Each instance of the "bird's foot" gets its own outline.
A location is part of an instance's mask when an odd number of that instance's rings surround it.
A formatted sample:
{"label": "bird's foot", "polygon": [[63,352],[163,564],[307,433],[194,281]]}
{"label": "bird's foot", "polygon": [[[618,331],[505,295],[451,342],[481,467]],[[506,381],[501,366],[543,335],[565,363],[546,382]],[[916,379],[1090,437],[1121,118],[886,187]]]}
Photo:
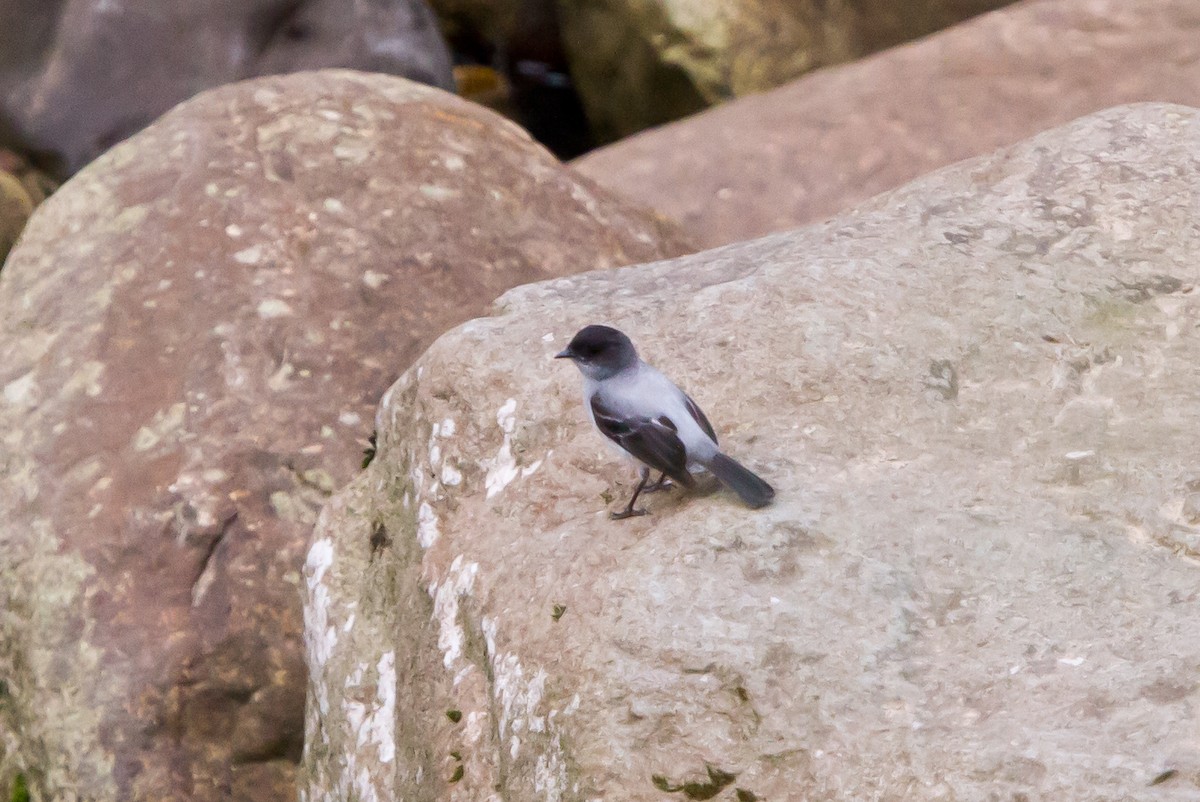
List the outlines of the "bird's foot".
{"label": "bird's foot", "polygon": [[642,491],[644,493],[649,493],[670,490],[675,486],[673,482],[665,477],[663,477],[657,481],[646,486]]}
{"label": "bird's foot", "polygon": [[635,509],[631,507],[618,512],[610,512],[610,520],[622,520],[628,518],[642,516],[648,514],[645,509]]}

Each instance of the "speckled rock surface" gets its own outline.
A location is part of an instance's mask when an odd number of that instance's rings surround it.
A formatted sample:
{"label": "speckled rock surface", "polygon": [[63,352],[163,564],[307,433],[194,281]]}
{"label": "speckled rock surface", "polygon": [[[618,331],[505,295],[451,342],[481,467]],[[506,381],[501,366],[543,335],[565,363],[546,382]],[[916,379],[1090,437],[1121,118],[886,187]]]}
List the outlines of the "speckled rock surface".
{"label": "speckled rock surface", "polygon": [[655,3],[638,0],[559,0],[563,38],[570,56],[571,74],[587,109],[589,120],[601,141],[608,141],[700,110],[716,103],[769,89],[817,68],[851,60],[870,52],[937,31],[967,17],[1008,4],[1011,0],[858,0],[849,3],[818,0],[664,0]]}
{"label": "speckled rock surface", "polygon": [[308,532],[326,495],[357,472],[380,394],[441,331],[486,309],[492,299],[514,284],[682,253],[678,239],[649,214],[623,206],[566,170],[510,123],[470,103],[402,79],[341,71],[264,79],[206,92],[80,172],[37,211],[0,277],[0,724],[1,777],[19,764],[41,800],[290,800],[300,751],[305,683],[297,586]]}
{"label": "speckled rock surface", "polygon": [[[548,800],[798,800],[1194,800],[1200,792],[1200,523],[1196,375],[1199,362],[1200,110],[1148,104],[1114,109],[930,176],[825,224],[658,264],[525,286],[503,296],[496,314],[445,334],[384,397],[379,458],[323,509],[304,570],[306,658],[312,670],[302,800]],[[606,320],[630,332],[646,357],[678,380],[708,412],[729,451],[776,484],[775,505],[752,513],[725,494],[652,496],[649,516],[615,523],[605,517],[620,469],[582,414],[577,371],[550,358],[581,324]]]}
{"label": "speckled rock surface", "polygon": [[1088,113],[1122,103],[1160,100],[1200,106],[1200,63],[1195,54],[1200,35],[1200,6],[1190,0],[1035,0],[997,11],[917,42],[847,65],[824,70],[762,95],[744,98],[697,116],[597,150],[571,165],[604,185],[679,220],[700,242],[713,247],[820,220],[934,169],[996,149]]}
{"label": "speckled rock surface", "polygon": [[332,67],[349,68],[400,75],[447,89],[453,88],[449,55],[425,0],[376,0],[348,3],[335,0],[0,0],[0,142],[37,156],[63,176],[71,174],[112,145],[145,126],[176,104],[204,89],[256,76]]}

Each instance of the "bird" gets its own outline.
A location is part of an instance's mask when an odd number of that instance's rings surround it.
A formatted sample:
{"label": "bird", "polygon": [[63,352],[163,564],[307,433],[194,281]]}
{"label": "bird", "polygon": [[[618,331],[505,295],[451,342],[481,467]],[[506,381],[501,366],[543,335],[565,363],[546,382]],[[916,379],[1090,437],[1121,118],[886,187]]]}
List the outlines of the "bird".
{"label": "bird", "polygon": [[[758,509],[770,503],[776,493],[770,484],[719,450],[717,435],[709,421],[695,401],[659,371],[642,360],[629,337],[614,327],[595,324],[582,328],[555,358],[570,359],[582,373],[585,411],[597,430],[641,465],[640,481],[623,511],[609,513],[614,521],[646,514],[646,510],[634,508],[640,494],[670,487],[668,479],[688,489],[696,486],[690,467],[701,466],[713,474],[721,484],[734,491],[748,507]],[[662,473],[657,482],[649,484],[651,470]]]}

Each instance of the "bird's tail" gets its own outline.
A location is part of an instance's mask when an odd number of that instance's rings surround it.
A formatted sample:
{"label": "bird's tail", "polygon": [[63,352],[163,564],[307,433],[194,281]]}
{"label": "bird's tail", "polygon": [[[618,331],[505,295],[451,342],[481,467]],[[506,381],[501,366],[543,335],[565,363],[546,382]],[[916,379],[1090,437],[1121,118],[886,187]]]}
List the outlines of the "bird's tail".
{"label": "bird's tail", "polygon": [[752,508],[759,508],[768,504],[774,497],[775,491],[769,484],[733,459],[720,452],[704,465],[725,486],[737,493],[744,503]]}

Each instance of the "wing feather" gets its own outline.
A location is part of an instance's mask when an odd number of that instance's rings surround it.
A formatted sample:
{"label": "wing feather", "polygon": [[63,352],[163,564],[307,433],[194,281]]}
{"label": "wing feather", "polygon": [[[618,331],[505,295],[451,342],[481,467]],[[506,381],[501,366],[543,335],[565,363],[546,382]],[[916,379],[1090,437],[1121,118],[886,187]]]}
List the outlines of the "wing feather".
{"label": "wing feather", "polygon": [[685,445],[677,435],[675,425],[667,418],[652,419],[644,417],[623,417],[609,409],[594,395],[591,401],[593,417],[600,432],[645,465],[665,474],[683,486],[691,487],[695,483],[687,468],[687,454]]}
{"label": "wing feather", "polygon": [[716,444],[718,441],[717,436],[711,424],[703,412],[691,397],[684,393],[685,402],[687,410],[691,416],[696,422]]}

